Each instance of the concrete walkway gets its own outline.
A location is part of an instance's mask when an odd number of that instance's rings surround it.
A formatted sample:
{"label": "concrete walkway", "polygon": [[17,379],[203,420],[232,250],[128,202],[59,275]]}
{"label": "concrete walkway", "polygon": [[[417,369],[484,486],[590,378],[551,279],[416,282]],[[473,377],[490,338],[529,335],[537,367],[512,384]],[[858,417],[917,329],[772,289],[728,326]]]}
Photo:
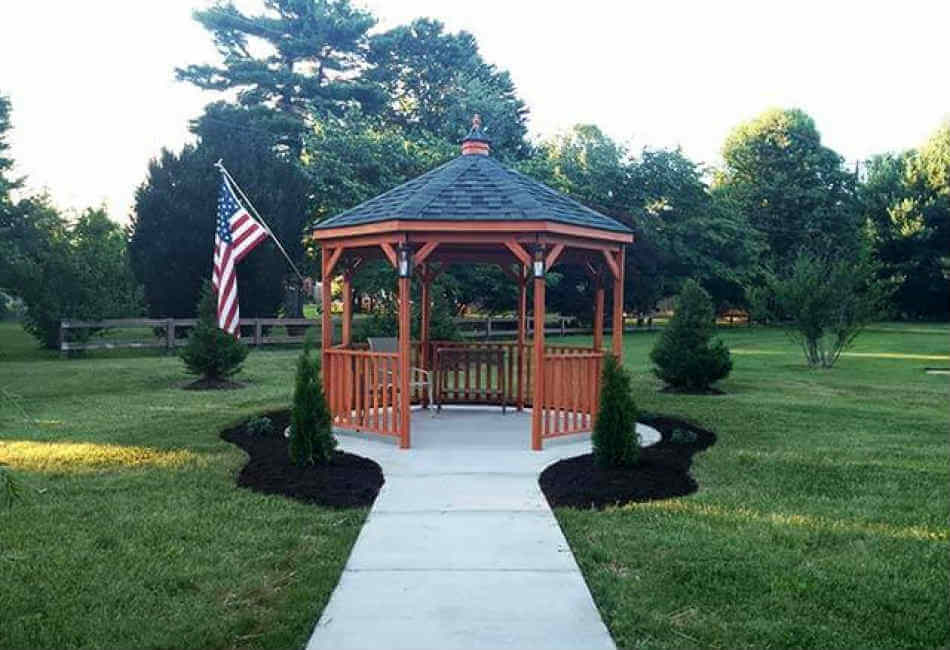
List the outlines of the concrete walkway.
{"label": "concrete walkway", "polygon": [[[308,650],[338,650],[379,648],[434,649],[564,648],[607,649],[615,648],[565,539],[537,483],[540,470],[557,460],[590,451],[589,438],[548,444],[542,453],[529,450],[530,414],[474,407],[445,409],[437,418],[419,410],[413,413],[413,449],[401,451],[389,442],[343,434],[338,437],[344,450],[374,459],[382,467],[386,481],[356,542],[340,580],[308,643]],[[659,438],[654,430],[637,428],[646,445]]]}

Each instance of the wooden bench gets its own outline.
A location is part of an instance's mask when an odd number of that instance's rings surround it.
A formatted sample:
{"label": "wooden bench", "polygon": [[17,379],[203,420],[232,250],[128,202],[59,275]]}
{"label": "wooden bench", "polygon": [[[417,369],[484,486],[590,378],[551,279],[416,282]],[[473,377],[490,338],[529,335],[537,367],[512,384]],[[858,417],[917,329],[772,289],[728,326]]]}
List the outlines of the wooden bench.
{"label": "wooden bench", "polygon": [[[496,404],[500,402],[503,414],[506,412],[507,396],[505,377],[505,350],[500,348],[492,349],[473,347],[439,347],[435,349],[434,366],[437,411],[440,411],[447,394],[451,394],[455,401]],[[453,378],[453,385],[449,386],[449,377]],[[497,381],[492,383],[493,374]]]}

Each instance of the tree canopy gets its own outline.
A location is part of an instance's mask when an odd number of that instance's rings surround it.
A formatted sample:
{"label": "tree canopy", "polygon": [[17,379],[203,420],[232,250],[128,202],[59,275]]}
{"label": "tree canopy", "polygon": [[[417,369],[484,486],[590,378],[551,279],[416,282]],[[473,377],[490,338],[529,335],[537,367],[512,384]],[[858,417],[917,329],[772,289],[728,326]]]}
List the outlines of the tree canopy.
{"label": "tree canopy", "polygon": [[505,158],[520,158],[527,155],[526,128],[527,108],[519,97],[509,74],[484,61],[479,52],[476,38],[468,32],[447,33],[442,23],[436,20],[422,18],[371,37],[368,60],[372,67],[366,77],[379,84],[387,98],[383,114],[387,122],[402,127],[410,137],[434,137],[454,144],[464,137],[473,114],[481,115],[492,139],[493,154]]}
{"label": "tree canopy", "polygon": [[946,318],[950,292],[947,281],[950,276],[950,257],[947,252],[947,243],[950,239],[950,120],[941,125],[920,149],[897,154],[881,154],[868,161],[866,179],[859,192],[864,217],[867,221],[876,257],[881,263],[880,274],[895,281],[897,285],[892,302],[901,316],[916,318]]}
{"label": "tree canopy", "polygon": [[821,250],[854,249],[859,245],[859,222],[855,202],[855,175],[845,170],[841,156],[822,144],[820,135],[812,118],[799,109],[771,109],[736,127],[726,139],[722,151],[724,166],[717,178],[717,191],[738,209],[751,225],[765,237],[773,265],[785,265],[803,249]]}
{"label": "tree canopy", "polygon": [[[143,285],[150,315],[157,317],[192,317],[198,302],[202,280],[211,276],[214,218],[221,175],[214,167],[215,161],[222,158],[297,264],[305,261],[302,233],[312,211],[312,184],[298,163],[275,151],[273,139],[263,132],[248,128],[235,137],[233,128],[199,120],[200,143],[187,146],[178,154],[165,150],[150,163],[147,178],[136,192],[134,213],[129,230],[130,253],[136,276]],[[276,315],[284,296],[283,286],[292,272],[269,238],[241,262],[238,277],[241,313],[249,317]],[[227,111],[229,120],[239,119],[242,109]],[[218,107],[212,107],[208,114],[217,114]]]}
{"label": "tree canopy", "polygon": [[313,114],[319,116],[338,115],[354,104],[377,106],[382,98],[376,88],[362,81],[360,74],[367,46],[367,32],[375,23],[375,18],[366,11],[352,6],[348,0],[266,0],[264,13],[252,15],[240,11],[233,3],[220,1],[208,9],[194,12],[195,19],[212,34],[223,61],[221,65],[193,64],[176,70],[178,77],[206,90],[236,90],[238,104],[247,107],[268,106],[280,113],[292,115],[304,123]]}

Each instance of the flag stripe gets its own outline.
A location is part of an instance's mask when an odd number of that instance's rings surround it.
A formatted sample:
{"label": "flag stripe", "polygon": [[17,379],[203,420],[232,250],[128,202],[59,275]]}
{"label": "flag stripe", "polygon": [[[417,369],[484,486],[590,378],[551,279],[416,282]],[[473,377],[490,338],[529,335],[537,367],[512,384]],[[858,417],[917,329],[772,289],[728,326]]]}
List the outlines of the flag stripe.
{"label": "flag stripe", "polygon": [[222,184],[218,202],[217,221],[213,262],[212,284],[217,294],[217,316],[219,328],[239,337],[239,307],[236,272],[236,264],[269,236],[267,230],[250,215],[233,194],[226,180],[222,177]]}

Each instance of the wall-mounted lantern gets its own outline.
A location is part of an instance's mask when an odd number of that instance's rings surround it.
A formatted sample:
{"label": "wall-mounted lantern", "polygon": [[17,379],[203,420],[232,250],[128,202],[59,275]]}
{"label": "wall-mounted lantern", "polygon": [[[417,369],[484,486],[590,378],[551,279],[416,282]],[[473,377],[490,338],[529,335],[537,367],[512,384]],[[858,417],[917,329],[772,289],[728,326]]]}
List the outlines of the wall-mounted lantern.
{"label": "wall-mounted lantern", "polygon": [[540,246],[535,249],[535,254],[533,264],[533,277],[537,279],[540,278],[544,278],[545,272],[544,249]]}
{"label": "wall-mounted lantern", "polygon": [[401,278],[407,278],[411,276],[411,267],[408,247],[404,245],[400,245],[398,252],[398,276]]}

